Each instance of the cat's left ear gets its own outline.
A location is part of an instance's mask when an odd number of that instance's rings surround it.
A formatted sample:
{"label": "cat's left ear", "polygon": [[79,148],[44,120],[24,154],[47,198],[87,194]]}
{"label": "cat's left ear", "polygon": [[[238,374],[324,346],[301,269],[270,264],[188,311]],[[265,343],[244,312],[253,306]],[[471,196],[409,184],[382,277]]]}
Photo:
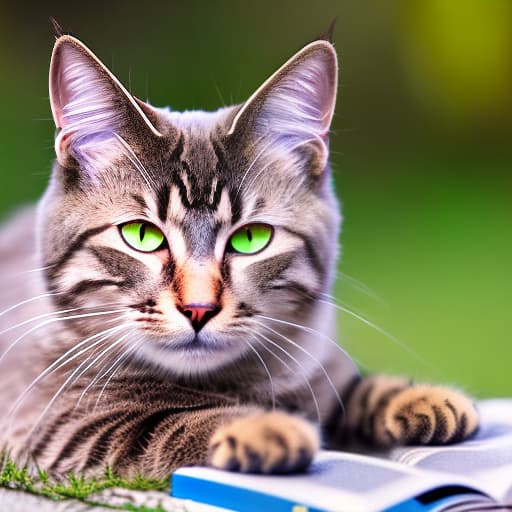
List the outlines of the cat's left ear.
{"label": "cat's left ear", "polygon": [[60,36],[56,41],[51,60],[49,81],[51,108],[56,127],[60,130],[55,142],[56,157],[62,166],[66,167],[76,162],[82,171],[92,177],[110,163],[123,146],[128,146],[134,139],[143,140],[153,136],[161,136],[139,104],[117,79],[85,45],[71,35]]}
{"label": "cat's left ear", "polygon": [[332,44],[325,40],[319,40],[309,44],[297,53],[266,81],[242,106],[236,115],[229,130],[229,135],[242,132],[249,132],[259,143],[264,145],[261,150],[271,154],[275,151],[286,155],[298,157],[303,161],[306,155],[309,168],[315,174],[321,174],[326,167],[328,159],[328,134],[335,107],[337,87],[338,66],[336,53]]}

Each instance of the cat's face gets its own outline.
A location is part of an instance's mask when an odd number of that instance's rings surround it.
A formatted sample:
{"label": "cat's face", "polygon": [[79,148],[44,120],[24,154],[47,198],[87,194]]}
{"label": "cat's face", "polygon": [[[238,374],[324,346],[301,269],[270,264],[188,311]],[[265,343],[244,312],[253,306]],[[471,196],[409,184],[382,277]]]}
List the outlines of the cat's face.
{"label": "cat's face", "polygon": [[77,40],[65,35],[57,40],[51,64],[50,88],[53,116],[60,131],[56,140],[57,159],[49,188],[40,206],[39,222],[40,246],[49,290],[56,292],[55,299],[61,309],[74,310],[68,323],[82,338],[111,339],[112,350],[121,350],[151,365],[180,374],[195,374],[215,369],[252,352],[262,336],[275,338],[265,324],[278,331],[283,326],[272,321],[307,323],[315,307],[315,300],[330,287],[336,252],[338,215],[329,180],[327,135],[334,108],[337,69],[335,51],[327,41],[314,42],[298,53],[264,84],[245,104],[213,112],[176,112],[153,108],[132,97],[93,55]]}

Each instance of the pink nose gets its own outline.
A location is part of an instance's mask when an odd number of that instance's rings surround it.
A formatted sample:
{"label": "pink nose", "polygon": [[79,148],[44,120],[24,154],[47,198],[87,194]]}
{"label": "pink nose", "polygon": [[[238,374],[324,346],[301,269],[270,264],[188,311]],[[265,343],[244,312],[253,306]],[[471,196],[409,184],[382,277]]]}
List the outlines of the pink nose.
{"label": "pink nose", "polygon": [[178,308],[181,313],[188,318],[192,326],[196,332],[199,332],[206,323],[217,314],[221,310],[217,304],[189,304],[182,307],[183,308]]}

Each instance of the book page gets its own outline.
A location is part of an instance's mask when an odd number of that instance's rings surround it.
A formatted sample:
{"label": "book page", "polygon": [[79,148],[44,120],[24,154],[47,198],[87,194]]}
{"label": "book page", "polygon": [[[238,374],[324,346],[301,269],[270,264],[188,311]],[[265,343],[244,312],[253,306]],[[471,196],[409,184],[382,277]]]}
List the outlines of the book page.
{"label": "book page", "polygon": [[433,471],[449,473],[470,478],[492,496],[501,501],[512,502],[512,399],[495,399],[480,402],[478,406],[482,419],[481,427],[475,437],[465,442],[449,446],[435,447],[415,447],[399,448],[392,451],[389,458],[398,462]]}

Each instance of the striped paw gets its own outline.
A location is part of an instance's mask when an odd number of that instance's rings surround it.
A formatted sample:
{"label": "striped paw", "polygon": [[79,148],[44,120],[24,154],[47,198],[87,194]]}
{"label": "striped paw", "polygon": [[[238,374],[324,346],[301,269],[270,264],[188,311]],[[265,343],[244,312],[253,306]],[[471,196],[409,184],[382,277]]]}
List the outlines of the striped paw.
{"label": "striped paw", "polygon": [[374,429],[375,440],[379,445],[387,446],[411,444],[432,445],[440,445],[462,441],[476,432],[479,424],[479,416],[471,400],[462,393],[449,388],[424,385],[415,385],[401,390],[392,396],[380,410],[375,420]]}
{"label": "striped paw", "polygon": [[220,469],[250,473],[293,473],[305,470],[308,466],[319,448],[320,441],[318,433],[314,427],[306,421],[294,416],[278,411],[274,412],[262,413],[241,418],[219,428],[212,437],[209,444],[209,465]]}

